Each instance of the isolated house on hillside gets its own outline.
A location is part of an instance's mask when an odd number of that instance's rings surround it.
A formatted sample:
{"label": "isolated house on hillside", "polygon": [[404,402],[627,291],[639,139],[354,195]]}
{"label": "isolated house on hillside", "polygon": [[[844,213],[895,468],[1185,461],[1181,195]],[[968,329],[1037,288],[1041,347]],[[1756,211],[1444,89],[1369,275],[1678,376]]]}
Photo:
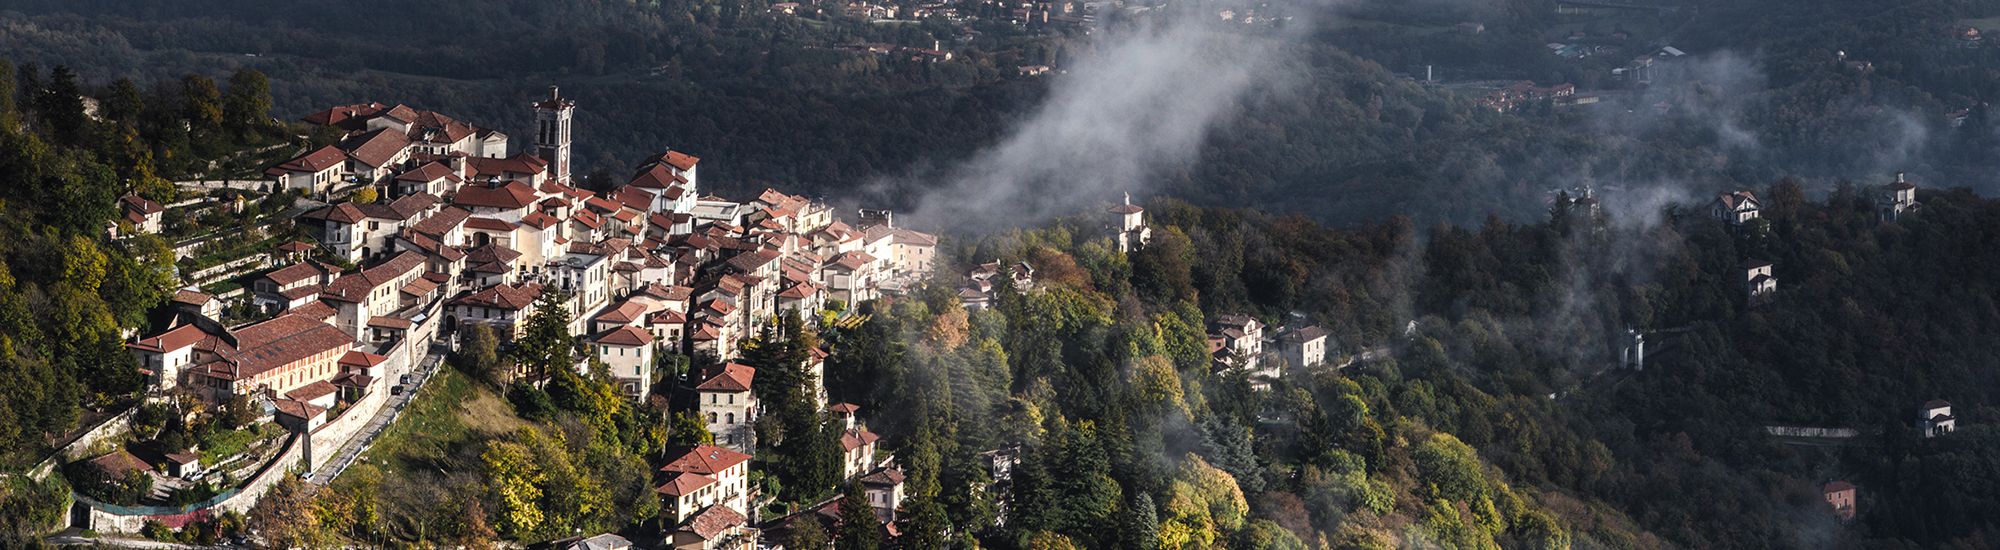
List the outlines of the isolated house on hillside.
{"label": "isolated house on hillside", "polygon": [[1822,487],[1823,498],[1831,505],[1837,517],[1844,521],[1852,520],[1855,516],[1856,486],[1843,481],[1834,481],[1826,484]]}
{"label": "isolated house on hillside", "polygon": [[1150,239],[1150,227],[1144,223],[1143,207],[1131,204],[1129,193],[1126,193],[1122,204],[1111,207],[1107,212],[1115,216],[1117,225],[1112,228],[1113,238],[1121,252],[1130,252],[1147,244]]}
{"label": "isolated house on hillside", "polygon": [[1946,400],[1933,400],[1923,404],[1919,410],[1919,416],[1918,427],[1926,438],[1935,437],[1955,431],[1955,419],[1952,415],[1951,406]]}
{"label": "isolated house on hillside", "polygon": [[1915,201],[1915,184],[1906,181],[1903,172],[1897,172],[1895,181],[1884,185],[1873,187],[1871,198],[1877,211],[1878,219],[1885,222],[1897,222],[1904,213],[1918,209],[1922,205]]}
{"label": "isolated house on hillside", "polygon": [[1755,260],[1746,260],[1740,264],[1743,273],[1745,290],[1747,297],[1747,307],[1756,307],[1769,301],[1777,288],[1777,280],[1772,273],[1772,265],[1769,261]]}
{"label": "isolated house on hillside", "polygon": [[1304,367],[1316,365],[1324,361],[1329,332],[1315,325],[1305,327],[1287,332],[1278,338],[1283,356],[1292,367]]}
{"label": "isolated house on hillside", "polygon": [[1716,199],[1711,202],[1708,208],[1710,218],[1725,221],[1733,230],[1739,228],[1751,220],[1760,217],[1761,203],[1751,191],[1737,191],[1719,194]]}
{"label": "isolated house on hillside", "polygon": [[1263,325],[1256,318],[1245,315],[1226,314],[1218,317],[1216,322],[1217,330],[1214,335],[1220,337],[1223,348],[1228,350],[1233,357],[1242,361],[1244,368],[1254,370],[1258,368],[1263,352]]}
{"label": "isolated house on hillside", "polygon": [[120,204],[124,220],[130,224],[134,233],[160,233],[163,214],[165,209],[158,203],[136,195],[128,195],[120,199]]}

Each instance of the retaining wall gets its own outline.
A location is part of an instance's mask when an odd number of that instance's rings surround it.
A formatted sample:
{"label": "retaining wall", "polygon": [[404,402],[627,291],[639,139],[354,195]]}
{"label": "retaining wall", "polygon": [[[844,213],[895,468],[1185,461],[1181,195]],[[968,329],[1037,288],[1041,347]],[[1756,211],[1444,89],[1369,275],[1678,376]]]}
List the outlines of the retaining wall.
{"label": "retaining wall", "polygon": [[302,436],[296,434],[287,439],[285,451],[268,463],[239,490],[228,491],[209,501],[178,508],[160,507],[123,507],[101,503],[80,495],[73,495],[77,502],[71,506],[88,509],[87,513],[79,513],[79,509],[73,509],[71,527],[117,533],[138,533],[147,521],[159,521],[171,527],[178,527],[190,521],[197,521],[228,512],[248,513],[260,497],[293,469],[303,456],[305,446]]}
{"label": "retaining wall", "polygon": [[134,406],[103,422],[86,432],[39,463],[30,470],[29,475],[38,481],[46,479],[59,464],[88,457],[88,451],[94,446],[129,430],[131,420],[138,410],[138,406]]}

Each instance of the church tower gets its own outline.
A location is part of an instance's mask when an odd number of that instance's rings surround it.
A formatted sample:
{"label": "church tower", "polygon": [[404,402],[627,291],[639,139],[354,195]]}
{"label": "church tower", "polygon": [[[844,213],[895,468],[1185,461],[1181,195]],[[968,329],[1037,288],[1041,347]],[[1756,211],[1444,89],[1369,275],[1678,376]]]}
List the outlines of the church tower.
{"label": "church tower", "polygon": [[561,98],[557,86],[550,86],[548,99],[534,104],[536,111],[536,137],[531,153],[549,163],[550,180],[565,186],[573,185],[571,179],[571,127],[575,102]]}

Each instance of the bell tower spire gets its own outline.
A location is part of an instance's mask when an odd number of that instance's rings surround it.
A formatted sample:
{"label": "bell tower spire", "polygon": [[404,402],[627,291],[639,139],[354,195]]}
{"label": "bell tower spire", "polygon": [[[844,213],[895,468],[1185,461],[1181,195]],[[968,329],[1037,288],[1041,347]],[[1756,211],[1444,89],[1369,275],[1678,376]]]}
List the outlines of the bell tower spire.
{"label": "bell tower spire", "polygon": [[529,152],[548,163],[549,179],[562,185],[571,185],[571,128],[575,102],[561,97],[557,86],[550,85],[548,99],[533,104],[536,114],[536,139]]}

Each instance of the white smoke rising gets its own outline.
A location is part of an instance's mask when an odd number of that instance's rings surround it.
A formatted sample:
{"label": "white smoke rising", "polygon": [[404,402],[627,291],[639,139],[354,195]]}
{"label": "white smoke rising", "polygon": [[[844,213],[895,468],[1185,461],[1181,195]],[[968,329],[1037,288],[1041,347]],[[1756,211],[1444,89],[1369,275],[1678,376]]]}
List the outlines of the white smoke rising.
{"label": "white smoke rising", "polygon": [[[1054,216],[1077,214],[1081,205],[1119,200],[1119,192],[1147,195],[1156,169],[1193,161],[1210,129],[1231,114],[1247,92],[1288,79],[1273,68],[1290,32],[1265,23],[1244,23],[1241,7],[1229,21],[1218,15],[1225,8],[1202,1],[1151,12],[1149,19],[1130,28],[1097,32],[1098,47],[1057,76],[1047,100],[996,146],[945,172],[946,181],[912,201],[916,209],[907,215],[925,223],[946,224],[963,230],[1029,224]],[[1308,27],[1301,21],[1281,26],[1288,29]],[[877,182],[878,194],[890,186]]]}

